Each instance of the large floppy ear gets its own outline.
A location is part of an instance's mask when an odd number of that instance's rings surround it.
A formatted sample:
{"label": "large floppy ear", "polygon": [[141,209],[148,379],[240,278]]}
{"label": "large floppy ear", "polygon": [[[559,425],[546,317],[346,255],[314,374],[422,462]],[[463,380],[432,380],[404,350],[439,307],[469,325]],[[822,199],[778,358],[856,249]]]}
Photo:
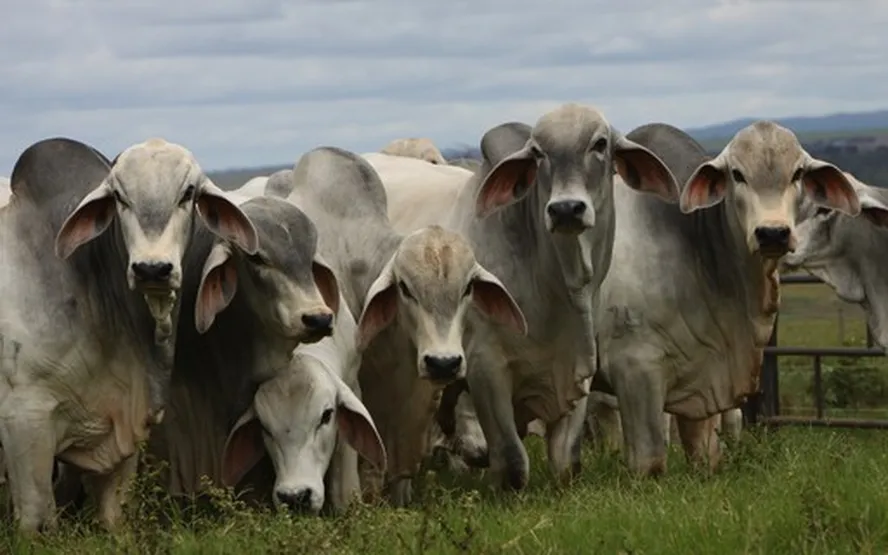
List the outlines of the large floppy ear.
{"label": "large floppy ear", "polygon": [[532,149],[532,144],[529,140],[524,147],[501,160],[488,174],[484,179],[478,192],[476,200],[476,217],[485,217],[497,210],[521,200],[527,193],[535,181],[537,172],[537,161]]}
{"label": "large floppy ear", "polygon": [[210,179],[204,176],[201,182],[196,202],[196,208],[202,220],[212,232],[223,239],[231,242],[250,255],[255,254],[258,249],[258,238],[256,230],[252,222],[241,209],[225,197],[221,189],[214,185]]}
{"label": "large floppy ear", "polygon": [[686,183],[681,193],[679,204],[681,211],[686,214],[702,209],[714,206],[724,200],[727,190],[727,164],[725,156],[721,154],[714,159],[705,162],[698,166]]}
{"label": "large floppy ear", "polygon": [[850,216],[856,216],[860,213],[861,205],[854,187],[845,174],[834,165],[814,158],[807,155],[802,170],[802,181],[805,193],[818,205],[837,210]]}
{"label": "large floppy ear", "polygon": [[231,247],[224,242],[216,242],[205,261],[201,280],[198,290],[195,308],[195,325],[198,332],[202,334],[209,329],[218,313],[225,309],[231,301],[236,293],[238,280],[235,260],[231,253]]}
{"label": "large floppy ear", "polygon": [[83,198],[76,208],[66,219],[60,229],[55,242],[55,251],[57,256],[63,259],[68,258],[77,248],[101,235],[110,225],[116,214],[116,203],[111,186],[105,178],[101,184]]}
{"label": "large floppy ear", "polygon": [[316,256],[312,263],[312,272],[315,283],[318,288],[325,303],[336,315],[339,310],[339,304],[340,294],[338,282],[333,272],[328,265],[324,263],[320,257]]}
{"label": "large floppy ear", "polygon": [[489,317],[503,325],[511,328],[521,335],[526,335],[527,331],[526,319],[516,301],[497,277],[476,262],[472,284],[472,298],[478,309]]}
{"label": "large floppy ear", "polygon": [[885,190],[869,186],[857,180],[852,176],[846,174],[846,176],[855,188],[860,204],[860,216],[863,216],[876,226],[883,227],[888,227],[888,196],[884,195]]}
{"label": "large floppy ear", "polygon": [[365,350],[372,340],[384,329],[394,321],[397,314],[397,295],[398,295],[394,273],[394,265],[395,255],[393,255],[387,263],[380,274],[369,288],[361,315],[358,321],[357,334],[357,343],[359,351]]}
{"label": "large floppy ear", "polygon": [[224,487],[235,487],[251,469],[259,462],[265,454],[265,450],[262,435],[261,426],[251,406],[245,413],[240,416],[227,438],[223,450],[221,469],[221,482]]}
{"label": "large floppy ear", "polygon": [[334,380],[337,384],[338,398],[338,404],[336,414],[338,430],[347,443],[379,470],[385,472],[387,464],[387,456],[383,442],[367,409],[354,393],[339,377],[334,375]]}
{"label": "large floppy ear", "polygon": [[648,149],[628,139],[619,133],[615,132],[617,138],[614,149],[614,162],[617,172],[628,186],[640,192],[651,193],[670,203],[678,202],[680,194],[679,187],[673,174],[661,159]]}

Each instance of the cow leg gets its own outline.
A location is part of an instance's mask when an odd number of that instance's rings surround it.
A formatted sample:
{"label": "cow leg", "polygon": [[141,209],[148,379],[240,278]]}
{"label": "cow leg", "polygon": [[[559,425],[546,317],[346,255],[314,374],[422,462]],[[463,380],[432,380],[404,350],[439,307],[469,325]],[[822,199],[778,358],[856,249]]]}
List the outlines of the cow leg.
{"label": "cow leg", "polygon": [[721,413],[721,433],[733,441],[738,441],[742,432],[743,422],[743,414],[741,408],[735,408]]}
{"label": "cow leg", "polygon": [[53,473],[56,442],[56,431],[51,418],[52,411],[56,403],[51,397],[41,392],[31,390],[23,393],[10,393],[0,409],[0,443],[3,447],[7,464],[8,481],[14,508],[14,514],[21,532],[31,533],[56,527],[56,508],[53,487]]}
{"label": "cow leg", "polygon": [[623,435],[619,409],[617,408],[615,399],[611,402],[605,395],[598,392],[592,392],[589,397],[587,404],[587,425],[589,429],[593,444],[597,448],[609,452],[619,452],[623,442]]}
{"label": "cow leg", "polygon": [[485,468],[489,466],[489,458],[487,442],[479,422],[473,399],[468,391],[464,391],[459,397],[455,409],[455,450],[460,456],[465,467],[480,468]]}
{"label": "cow leg", "polygon": [[566,484],[581,471],[580,453],[582,444],[581,440],[587,408],[588,395],[577,402],[572,410],[554,423],[547,426],[546,432],[547,448],[550,470],[559,482]]}
{"label": "cow leg", "polygon": [[355,498],[360,496],[361,486],[358,475],[358,453],[341,439],[338,439],[327,474],[328,479],[326,500],[334,513],[342,513]]}
{"label": "cow leg", "polygon": [[715,471],[721,459],[721,451],[717,431],[720,414],[717,414],[709,418],[701,420],[692,420],[675,415],[682,446],[686,455],[694,465],[707,464],[710,471]]}
{"label": "cow leg", "polygon": [[98,518],[101,524],[111,531],[117,527],[123,515],[122,506],[127,496],[129,488],[137,470],[139,457],[138,452],[122,460],[111,472],[104,474],[84,474],[84,480],[90,493],[93,497],[96,503],[98,511]]}
{"label": "cow leg", "polygon": [[630,470],[640,475],[655,476],[665,473],[667,464],[666,458],[667,454],[663,428],[664,391],[658,373],[645,370],[636,360],[627,360],[625,364],[613,367],[614,387],[618,403],[623,434],[625,457]]}
{"label": "cow leg", "polygon": [[484,360],[485,357],[477,356],[470,361],[467,382],[474,398],[479,423],[487,441],[490,466],[493,473],[500,478],[504,489],[521,490],[527,485],[529,472],[529,459],[517,430],[513,405],[511,398],[513,389],[511,376],[507,365],[502,361]]}

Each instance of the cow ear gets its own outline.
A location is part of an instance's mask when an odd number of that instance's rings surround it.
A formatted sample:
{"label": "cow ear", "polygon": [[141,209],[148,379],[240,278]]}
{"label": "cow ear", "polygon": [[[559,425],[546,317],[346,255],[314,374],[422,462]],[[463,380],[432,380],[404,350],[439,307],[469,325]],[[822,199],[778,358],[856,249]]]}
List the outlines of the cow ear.
{"label": "cow ear", "polygon": [[84,197],[72,213],[66,218],[57,235],[55,245],[55,251],[58,258],[67,259],[77,248],[101,235],[110,225],[116,214],[116,201],[112,189],[106,179],[101,184]]}
{"label": "cow ear", "polygon": [[210,230],[219,237],[236,245],[249,255],[255,254],[258,249],[258,236],[254,225],[245,213],[237,206],[225,197],[221,189],[214,185],[209,178],[203,177],[196,203],[196,208],[201,218]]}
{"label": "cow ear", "polygon": [[498,278],[476,262],[472,284],[472,299],[479,310],[494,320],[522,335],[527,335],[527,326],[525,316],[515,300]]}
{"label": "cow ear", "polygon": [[886,202],[887,197],[881,194],[885,189],[874,188],[857,180],[851,175],[845,174],[854,187],[860,203],[860,215],[868,220],[875,225],[881,227],[888,227],[888,202]]}
{"label": "cow ear", "polygon": [[395,255],[393,255],[369,289],[364,306],[358,322],[356,342],[359,350],[363,351],[380,332],[393,322],[397,314],[397,290],[394,272],[394,263]]}
{"label": "cow ear", "polygon": [[367,409],[350,388],[337,376],[335,380],[337,384],[338,396],[338,403],[336,415],[339,432],[349,445],[363,457],[375,466],[379,471],[385,472],[387,464],[387,456],[383,442]]}
{"label": "cow ear", "polygon": [[536,179],[537,169],[537,161],[533,151],[532,143],[528,142],[524,147],[501,160],[487,175],[481,185],[476,200],[476,217],[485,217],[497,210],[519,201],[525,196]]}
{"label": "cow ear", "polygon": [[238,420],[227,437],[223,451],[221,470],[221,482],[224,487],[235,487],[253,467],[260,462],[265,453],[261,426],[251,406]]}
{"label": "cow ear", "polygon": [[719,156],[698,166],[685,185],[681,193],[679,203],[681,211],[686,214],[702,209],[714,206],[724,200],[727,191],[726,164],[723,157]]}
{"label": "cow ear", "polygon": [[680,195],[679,187],[673,174],[660,158],[646,148],[626,138],[622,134],[616,133],[617,138],[614,150],[614,161],[617,172],[628,186],[640,192],[651,193],[670,203],[677,203]]}
{"label": "cow ear", "polygon": [[211,326],[218,314],[228,306],[236,293],[238,281],[236,263],[229,246],[225,243],[217,242],[213,247],[204,265],[202,277],[198,290],[195,308],[195,327],[200,334],[205,333]]}
{"label": "cow ear", "polygon": [[312,264],[312,272],[315,283],[326,305],[331,309],[334,314],[338,314],[340,294],[338,282],[332,270],[317,256]]}
{"label": "cow ear", "polygon": [[832,164],[808,156],[802,169],[802,181],[805,192],[816,204],[829,208],[837,210],[850,216],[856,216],[860,213],[861,207],[857,192],[844,173]]}

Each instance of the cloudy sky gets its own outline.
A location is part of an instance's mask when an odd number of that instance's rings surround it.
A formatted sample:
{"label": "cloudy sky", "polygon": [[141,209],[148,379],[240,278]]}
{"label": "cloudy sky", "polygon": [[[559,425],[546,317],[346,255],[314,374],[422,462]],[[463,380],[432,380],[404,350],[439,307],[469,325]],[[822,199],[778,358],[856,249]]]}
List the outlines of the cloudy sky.
{"label": "cloudy sky", "polygon": [[377,150],[393,138],[428,135],[442,147],[477,143],[486,128],[511,119],[533,123],[544,111],[569,100],[597,105],[623,131],[656,119],[689,128],[744,116],[773,117],[888,108],[888,3],[883,0],[473,0],[124,0],[31,0],[6,3],[0,42],[0,175],[8,175],[19,153],[35,140],[64,134],[90,143],[110,156],[153,135],[189,146],[206,170],[292,162],[315,145],[334,145],[360,152]]}

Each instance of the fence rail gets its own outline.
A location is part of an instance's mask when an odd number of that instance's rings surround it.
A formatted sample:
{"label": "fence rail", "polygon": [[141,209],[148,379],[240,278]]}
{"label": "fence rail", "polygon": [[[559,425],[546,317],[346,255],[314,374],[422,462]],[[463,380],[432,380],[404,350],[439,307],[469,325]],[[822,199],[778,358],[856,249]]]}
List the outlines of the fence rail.
{"label": "fence rail", "polygon": [[[779,313],[778,313],[769,343],[765,348],[760,378],[760,390],[758,394],[751,396],[743,408],[744,418],[748,424],[763,424],[769,426],[801,425],[819,427],[888,429],[888,420],[859,419],[855,418],[830,418],[825,416],[822,362],[822,357],[883,357],[886,353],[880,348],[874,346],[871,331],[867,325],[866,347],[799,347],[778,345],[778,333]],[[816,417],[798,417],[783,415],[780,410],[779,361],[780,356],[812,356],[813,383]],[[819,278],[807,275],[781,276],[780,283],[787,285],[824,283]]]}

